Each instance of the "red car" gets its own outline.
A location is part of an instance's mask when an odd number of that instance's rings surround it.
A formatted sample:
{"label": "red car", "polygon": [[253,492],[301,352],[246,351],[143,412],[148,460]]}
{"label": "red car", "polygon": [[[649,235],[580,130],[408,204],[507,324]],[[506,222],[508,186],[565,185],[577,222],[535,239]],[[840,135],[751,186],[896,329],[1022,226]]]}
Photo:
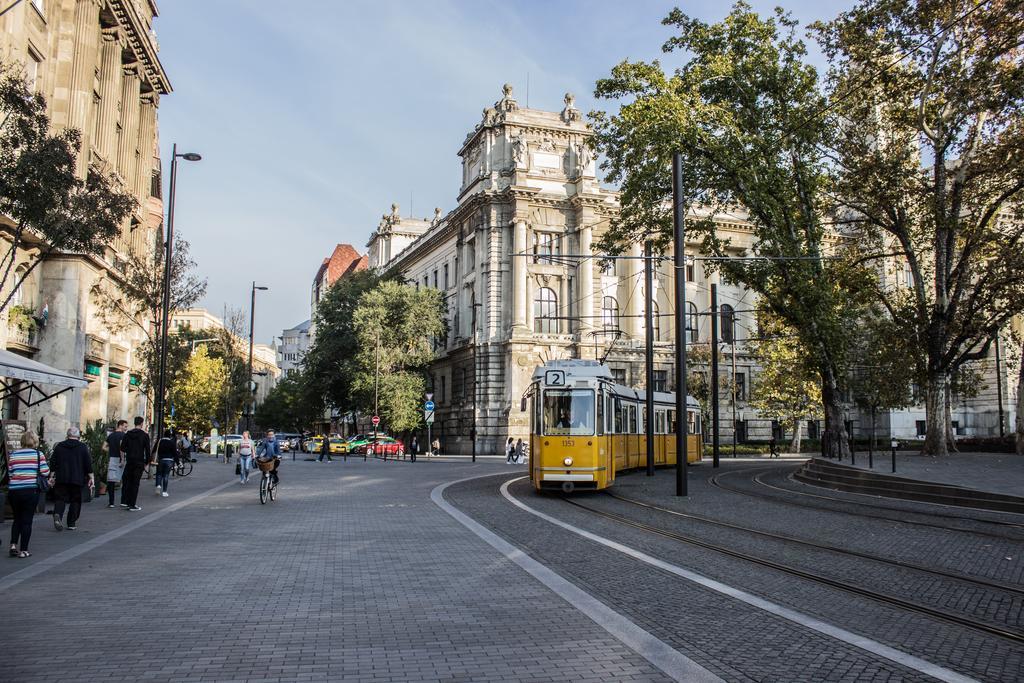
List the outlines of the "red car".
{"label": "red car", "polygon": [[390,437],[378,436],[376,440],[371,439],[365,445],[360,447],[369,457],[374,455],[386,457],[390,456],[395,457],[404,457],[404,443]]}

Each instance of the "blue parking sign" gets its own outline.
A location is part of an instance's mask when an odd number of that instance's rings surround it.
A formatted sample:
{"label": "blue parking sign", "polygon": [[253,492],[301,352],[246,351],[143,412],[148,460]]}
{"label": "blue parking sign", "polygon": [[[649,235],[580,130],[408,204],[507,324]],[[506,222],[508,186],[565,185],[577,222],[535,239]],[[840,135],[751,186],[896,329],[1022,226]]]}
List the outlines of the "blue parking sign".
{"label": "blue parking sign", "polygon": [[433,401],[426,401],[424,406],[424,410],[428,411],[432,411],[435,409],[435,405]]}

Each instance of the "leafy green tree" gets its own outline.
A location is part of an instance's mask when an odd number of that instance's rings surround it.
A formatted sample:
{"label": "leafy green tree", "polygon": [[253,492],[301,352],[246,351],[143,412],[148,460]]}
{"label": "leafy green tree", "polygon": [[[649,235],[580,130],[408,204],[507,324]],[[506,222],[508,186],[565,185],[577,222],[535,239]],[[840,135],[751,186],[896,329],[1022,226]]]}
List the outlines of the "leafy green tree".
{"label": "leafy green tree", "polygon": [[899,287],[878,286],[876,294],[895,320],[907,321],[899,332],[923,349],[927,435],[923,451],[933,455],[947,454],[950,437],[948,409],[952,382],[959,369],[986,357],[999,329],[1024,309],[1024,216],[1020,213],[1024,189],[1024,68],[1019,49],[1024,40],[1024,10],[1019,2],[976,2],[972,0],[922,0],[918,3],[863,0],[833,21],[816,27],[832,67],[828,81],[830,113],[836,124],[827,148],[834,159],[835,194],[842,199],[838,215],[863,251],[863,258],[897,265],[903,282]]}
{"label": "leafy green tree", "polygon": [[871,448],[876,448],[876,420],[878,411],[906,408],[916,402],[910,388],[921,380],[920,350],[914,346],[913,340],[902,333],[902,326],[881,312],[876,312],[865,319],[859,327],[852,355],[854,363],[852,368],[850,384],[855,404],[869,414]]}
{"label": "leafy green tree", "polygon": [[[702,416],[702,423],[709,430],[714,429],[712,422],[711,363],[711,344],[698,344],[688,347],[687,360],[688,371],[687,380],[687,392],[699,402]],[[719,354],[719,395],[720,401],[731,392],[731,384],[727,375],[720,371],[728,366],[728,360],[720,349]]]}
{"label": "leafy green tree", "polygon": [[760,369],[752,388],[750,403],[763,416],[778,420],[784,431],[792,431],[791,452],[800,453],[802,433],[800,426],[801,420],[820,416],[821,400],[821,380],[812,355],[799,343],[793,330],[778,317],[765,310],[758,315],[761,334],[757,340],[750,343],[751,354],[757,359]]}
{"label": "leafy green tree", "polygon": [[403,432],[416,428],[421,418],[420,407],[425,386],[424,371],[435,356],[433,348],[434,341],[446,334],[445,303],[440,291],[428,288],[420,289],[393,281],[385,281],[361,296],[353,317],[358,349],[352,387],[361,407],[368,410],[376,406],[387,427],[394,432]]}
{"label": "leafy green tree", "polygon": [[[0,261],[0,288],[7,293],[0,300],[0,312],[7,307],[20,286],[36,267],[52,253],[61,251],[97,255],[118,235],[125,220],[136,205],[134,197],[109,176],[98,169],[90,167],[84,179],[76,174],[81,140],[80,132],[74,129],[52,130],[44,99],[30,90],[22,75],[13,66],[0,64],[0,213],[12,220],[13,227],[5,229],[8,246]],[[27,261],[28,267],[17,272],[8,288],[8,281],[18,262],[19,252],[29,245],[39,245],[40,249]]]}
{"label": "leafy green tree", "polygon": [[307,384],[302,375],[293,373],[282,378],[268,394],[264,400],[257,408],[255,415],[256,423],[265,428],[275,428],[287,431],[303,431],[323,415],[324,407],[321,399],[306,390]]}
{"label": "leafy green tree", "polygon": [[205,345],[199,345],[191,355],[171,388],[170,394],[175,413],[173,420],[176,429],[190,431],[194,434],[204,434],[209,432],[211,427],[211,418],[216,416],[222,404],[223,396],[223,385],[227,378],[224,361],[219,358],[210,358]]}
{"label": "leafy green tree", "polygon": [[675,10],[662,23],[675,27],[679,33],[664,44],[664,52],[685,52],[686,62],[669,74],[656,62],[622,62],[596,86],[597,97],[626,101],[613,116],[600,111],[591,115],[610,181],[621,183],[621,213],[597,248],[615,252],[652,234],[659,250],[671,243],[671,158],[677,151],[682,157],[683,202],[702,208],[687,221],[688,234],[702,236],[705,251],[719,257],[735,256],[729,241],[719,234],[715,216],[743,208],[752,226],[754,260],[729,259],[715,263],[728,281],[739,282],[758,293],[769,310],[791,328],[818,374],[825,422],[824,450],[835,457],[848,451],[841,397],[853,320],[857,319],[861,289],[870,274],[838,258],[839,243],[827,220],[834,204],[828,185],[828,161],[821,148],[836,132],[832,120],[817,115],[826,104],[794,22],[780,10],[773,18],[762,19],[741,1],[721,23],[707,24]]}
{"label": "leafy green tree", "polygon": [[359,348],[354,315],[363,294],[371,290],[383,281],[384,277],[372,271],[364,270],[349,274],[335,282],[317,305],[314,321],[315,335],[303,361],[304,371],[302,375],[306,391],[319,398],[328,406],[341,410],[349,410],[354,408],[353,380],[357,366],[356,358]]}

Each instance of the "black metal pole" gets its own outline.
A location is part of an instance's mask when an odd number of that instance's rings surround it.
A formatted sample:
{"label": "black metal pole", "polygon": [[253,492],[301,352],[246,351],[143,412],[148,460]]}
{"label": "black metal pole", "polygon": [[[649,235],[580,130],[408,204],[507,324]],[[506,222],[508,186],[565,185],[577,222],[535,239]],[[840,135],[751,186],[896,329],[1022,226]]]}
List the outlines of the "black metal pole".
{"label": "black metal pole", "polygon": [[645,423],[646,445],[646,476],[653,476],[655,468],[654,429],[654,397],[653,374],[654,370],[653,351],[653,306],[654,300],[652,250],[651,243],[648,239],[645,243],[645,293],[646,297],[645,310],[645,360],[646,382],[646,414]]}
{"label": "black metal pole", "polygon": [[256,284],[253,280],[251,292],[250,327],[248,357],[247,387],[249,390],[249,403],[246,421],[247,429],[251,432],[255,400],[255,389],[253,377],[253,359],[254,337],[254,315]]}
{"label": "black metal pole", "polygon": [[720,417],[719,388],[719,364],[718,360],[719,338],[718,309],[718,297],[717,284],[712,283],[711,288],[711,377],[710,388],[712,408],[713,468],[719,468],[720,445],[719,421]]}
{"label": "black metal pole", "polygon": [[998,428],[1000,438],[1005,437],[1004,418],[1004,406],[1003,402],[1002,371],[1000,337],[997,330],[995,341],[995,359],[997,392],[997,399],[998,419],[999,423]]}
{"label": "black metal pole", "polygon": [[164,247],[165,255],[163,291],[159,373],[155,400],[156,404],[155,410],[156,435],[159,439],[163,432],[166,386],[166,371],[168,347],[170,306],[171,271],[173,247],[173,231],[176,185],[177,152],[175,143],[172,147],[172,158],[170,182],[168,217],[166,235]]}
{"label": "black metal pole", "polygon": [[672,184],[674,243],[674,263],[675,285],[676,393],[676,496],[688,496],[687,487],[687,397],[686,342],[686,307],[685,236],[681,157],[680,153],[675,152],[672,161]]}

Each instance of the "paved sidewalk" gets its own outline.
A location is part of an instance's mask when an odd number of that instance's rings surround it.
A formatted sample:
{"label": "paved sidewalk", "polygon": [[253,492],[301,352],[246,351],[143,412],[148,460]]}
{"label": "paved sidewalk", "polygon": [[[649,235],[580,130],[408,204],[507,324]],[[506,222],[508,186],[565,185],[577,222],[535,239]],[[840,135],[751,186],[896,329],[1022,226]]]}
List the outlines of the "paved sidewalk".
{"label": "paved sidewalk", "polygon": [[[959,453],[939,458],[921,455],[915,452],[897,452],[895,474],[891,470],[891,455],[889,451],[874,454],[874,472],[885,475],[966,487],[989,492],[1020,496],[1024,496],[1024,457],[1008,454],[976,453]],[[868,471],[868,456],[866,452],[858,452],[854,466]],[[851,465],[849,459],[845,459],[842,464]]]}
{"label": "paved sidewalk", "polygon": [[[369,462],[351,458],[348,463],[283,462],[280,500],[260,506],[256,479],[244,487],[234,484],[3,590],[0,635],[6,653],[2,681],[282,681],[315,680],[378,681],[666,680],[649,663],[491,549],[432,503],[428,494],[438,483],[476,474],[519,470],[499,464]],[[97,509],[88,505],[79,536],[55,533],[41,517],[33,538],[34,562],[50,561],[59,552],[140,518],[117,510]],[[229,481],[234,467],[202,459],[195,474],[171,489],[171,499],[142,496],[143,516]],[[13,559],[0,564],[7,575],[30,565]]]}

